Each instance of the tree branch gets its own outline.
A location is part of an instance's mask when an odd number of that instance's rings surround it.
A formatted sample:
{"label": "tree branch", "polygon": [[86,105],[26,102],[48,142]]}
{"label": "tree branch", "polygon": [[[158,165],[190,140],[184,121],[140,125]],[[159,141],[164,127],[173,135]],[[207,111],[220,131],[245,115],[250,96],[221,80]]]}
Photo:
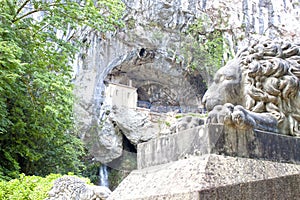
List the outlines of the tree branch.
{"label": "tree branch", "polygon": [[[26,0],[20,7],[17,11],[15,16],[14,17],[12,23],[13,21],[13,23],[22,19],[25,17],[26,17],[34,13],[39,12],[44,10],[46,9],[40,8],[36,9],[29,12],[17,18],[16,18],[21,11],[30,1],[31,0]],[[58,6],[65,5],[67,4],[61,3],[52,3],[47,5],[49,6],[47,7],[53,7]]]}
{"label": "tree branch", "polygon": [[16,13],[14,17],[13,18],[14,20],[17,16],[21,11],[27,4],[28,2],[29,4],[30,0],[26,0],[19,8]]}
{"label": "tree branch", "polygon": [[17,20],[18,21],[34,13],[39,12],[44,10],[42,8],[38,8],[40,9],[33,10],[17,18],[12,21],[14,24]]}

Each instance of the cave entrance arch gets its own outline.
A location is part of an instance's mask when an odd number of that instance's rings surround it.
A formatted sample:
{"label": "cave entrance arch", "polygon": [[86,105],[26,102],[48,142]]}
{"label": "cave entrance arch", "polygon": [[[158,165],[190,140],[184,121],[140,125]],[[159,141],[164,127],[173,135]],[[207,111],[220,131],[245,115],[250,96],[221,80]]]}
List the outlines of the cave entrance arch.
{"label": "cave entrance arch", "polygon": [[176,110],[180,110],[180,112],[199,112],[199,108],[201,108],[201,99],[206,89],[206,85],[200,73],[187,71],[181,64],[172,62],[164,55],[155,50],[148,50],[145,48],[131,52],[120,60],[118,61],[114,61],[111,63],[116,63],[106,75],[104,83],[113,83],[131,86],[137,89],[138,99],[138,106],[145,107],[157,112],[164,112]]}

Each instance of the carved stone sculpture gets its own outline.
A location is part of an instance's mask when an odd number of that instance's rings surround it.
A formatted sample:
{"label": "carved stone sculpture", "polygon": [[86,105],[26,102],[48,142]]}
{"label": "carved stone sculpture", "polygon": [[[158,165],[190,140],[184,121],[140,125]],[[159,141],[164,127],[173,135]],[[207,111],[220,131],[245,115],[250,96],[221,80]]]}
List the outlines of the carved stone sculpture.
{"label": "carved stone sculpture", "polygon": [[234,59],[225,66],[219,69],[214,78],[214,81],[205,94],[203,98],[203,102],[209,112],[208,116],[207,123],[220,123],[240,129],[247,129],[251,128],[283,134],[296,136],[300,136],[299,124],[300,118],[300,98],[299,94],[300,62],[300,44],[293,44],[288,42],[267,40],[263,41],[256,41],[250,46],[241,51]]}
{"label": "carved stone sculpture", "polygon": [[193,128],[204,124],[204,120],[200,118],[191,116],[184,116],[178,120],[173,124],[171,125],[170,130],[173,133],[177,133],[177,132]]}

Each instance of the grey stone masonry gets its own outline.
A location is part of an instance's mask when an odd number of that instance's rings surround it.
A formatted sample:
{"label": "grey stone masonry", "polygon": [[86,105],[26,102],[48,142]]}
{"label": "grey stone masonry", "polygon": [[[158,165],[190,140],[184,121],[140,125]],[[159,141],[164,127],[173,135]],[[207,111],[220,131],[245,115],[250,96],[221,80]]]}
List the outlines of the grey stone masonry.
{"label": "grey stone masonry", "polygon": [[299,173],[300,169],[300,165],[282,163],[253,159],[210,154],[201,156],[192,156],[188,158],[160,165],[153,166],[142,169],[132,171],[121,183],[115,191],[109,196],[108,200],[213,200],[274,200],[300,199],[300,177]]}
{"label": "grey stone masonry", "polygon": [[208,154],[216,154],[229,156],[250,158],[289,163],[300,164],[300,138],[277,134],[256,130],[239,130],[227,127],[222,124],[211,124],[201,126],[174,134],[157,138],[147,142],[139,144],[137,152],[138,165],[138,169],[142,169],[148,167],[171,162],[186,158],[192,155],[197,156]]}

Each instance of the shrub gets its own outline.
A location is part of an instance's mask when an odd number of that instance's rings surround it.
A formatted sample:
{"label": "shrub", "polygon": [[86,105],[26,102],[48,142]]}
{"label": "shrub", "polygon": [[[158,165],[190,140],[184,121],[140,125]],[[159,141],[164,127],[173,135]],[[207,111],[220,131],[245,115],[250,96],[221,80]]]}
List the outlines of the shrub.
{"label": "shrub", "polygon": [[22,173],[18,179],[14,179],[10,181],[0,181],[0,199],[3,200],[43,200],[48,197],[48,193],[51,189],[55,180],[63,175],[57,174],[51,174],[45,177],[35,176],[26,176]]}

